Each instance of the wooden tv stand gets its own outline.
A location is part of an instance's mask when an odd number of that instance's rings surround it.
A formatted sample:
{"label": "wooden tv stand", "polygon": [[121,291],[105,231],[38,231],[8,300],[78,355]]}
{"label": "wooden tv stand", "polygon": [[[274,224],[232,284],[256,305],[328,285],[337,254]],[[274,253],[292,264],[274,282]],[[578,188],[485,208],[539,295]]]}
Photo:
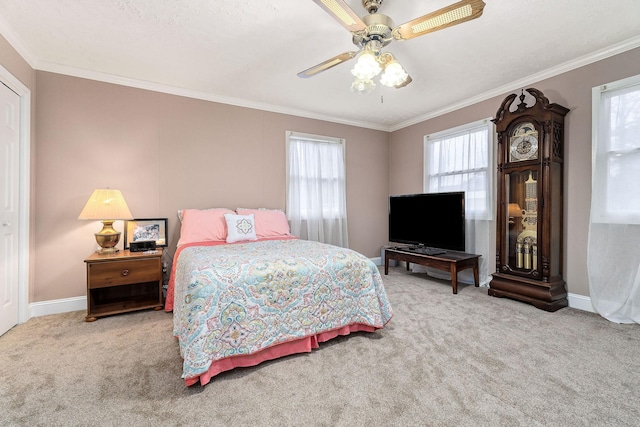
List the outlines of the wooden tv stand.
{"label": "wooden tv stand", "polygon": [[455,251],[447,251],[444,253],[436,255],[427,255],[412,251],[405,247],[387,247],[385,250],[385,275],[388,275],[389,264],[389,260],[405,261],[407,264],[407,270],[409,270],[410,263],[413,263],[434,268],[440,270],[446,271],[451,273],[451,278],[453,294],[457,294],[457,272],[471,268],[473,269],[474,283],[475,287],[479,287],[479,269],[478,267],[480,255],[466,253]]}

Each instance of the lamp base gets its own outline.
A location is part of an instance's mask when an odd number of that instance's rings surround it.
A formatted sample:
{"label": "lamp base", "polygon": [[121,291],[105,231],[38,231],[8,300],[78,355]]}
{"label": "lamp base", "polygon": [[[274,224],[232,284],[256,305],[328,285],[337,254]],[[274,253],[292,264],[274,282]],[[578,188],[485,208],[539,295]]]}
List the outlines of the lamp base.
{"label": "lamp base", "polygon": [[98,233],[94,234],[96,241],[101,248],[98,252],[100,254],[111,254],[115,253],[119,251],[119,249],[115,247],[118,243],[120,239],[121,233],[113,229],[113,220],[103,220],[103,229]]}
{"label": "lamp base", "polygon": [[102,249],[95,251],[99,254],[103,255],[110,254],[114,254],[120,251],[118,248],[102,248]]}

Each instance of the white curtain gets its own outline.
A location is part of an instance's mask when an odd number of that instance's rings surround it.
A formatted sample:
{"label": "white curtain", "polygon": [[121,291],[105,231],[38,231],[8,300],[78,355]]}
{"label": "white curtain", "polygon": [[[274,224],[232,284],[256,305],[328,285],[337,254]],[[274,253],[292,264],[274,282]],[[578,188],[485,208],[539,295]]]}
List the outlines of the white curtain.
{"label": "white curtain", "polygon": [[590,296],[593,307],[600,315],[611,321],[619,323],[640,323],[640,136],[640,76],[593,89],[593,141],[592,198],[588,244],[588,257],[587,262]]}
{"label": "white curtain", "polygon": [[287,132],[287,147],[288,154],[287,163],[287,215],[290,221],[292,234],[304,239],[327,243],[343,247],[348,247],[344,145],[345,140]]}
{"label": "white curtain", "polygon": [[[481,255],[479,266],[479,279],[481,286],[487,286],[491,278],[488,271],[488,264],[495,262],[490,255],[491,245],[495,244],[495,230],[493,226],[493,209],[494,201],[493,178],[493,138],[494,128],[492,123],[487,119],[425,137],[424,148],[424,191],[429,193],[459,191],[465,191],[465,252]],[[459,281],[472,284],[474,280],[471,270],[466,270],[459,273]],[[446,279],[450,275],[431,269],[427,269],[428,274]]]}

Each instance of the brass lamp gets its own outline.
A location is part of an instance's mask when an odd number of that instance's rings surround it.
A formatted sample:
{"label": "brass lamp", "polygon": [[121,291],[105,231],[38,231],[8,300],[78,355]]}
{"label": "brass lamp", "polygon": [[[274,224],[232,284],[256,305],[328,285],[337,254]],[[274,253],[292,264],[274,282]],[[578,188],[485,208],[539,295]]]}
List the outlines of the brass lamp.
{"label": "brass lamp", "polygon": [[87,220],[99,220],[103,222],[103,227],[101,231],[95,234],[96,241],[102,249],[98,251],[101,254],[115,253],[119,250],[115,247],[120,239],[121,232],[116,231],[113,227],[114,220],[132,220],[133,217],[127,205],[121,192],[118,190],[106,188],[94,190],[81,212],[78,219]]}

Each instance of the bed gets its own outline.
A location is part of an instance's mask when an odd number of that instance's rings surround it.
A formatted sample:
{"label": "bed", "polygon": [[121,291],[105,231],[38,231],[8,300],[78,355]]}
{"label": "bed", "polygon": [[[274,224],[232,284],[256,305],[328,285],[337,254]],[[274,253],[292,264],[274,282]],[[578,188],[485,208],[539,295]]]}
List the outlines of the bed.
{"label": "bed", "polygon": [[[253,366],[265,361],[296,353],[309,352],[323,342],[339,336],[361,331],[373,332],[384,327],[393,315],[380,274],[374,262],[355,251],[321,243],[298,239],[290,235],[286,218],[280,211],[260,210],[243,210],[231,211],[219,209],[205,214],[209,216],[205,227],[209,227],[214,216],[219,228],[214,235],[192,237],[190,228],[195,215],[190,211],[181,211],[182,219],[181,237],[174,259],[168,289],[165,309],[173,312],[174,334],[177,338],[183,360],[183,378],[187,386],[199,383],[205,386],[216,374],[239,367]],[[243,236],[234,236],[238,225]],[[256,233],[246,236],[249,228]],[[201,220],[195,228],[203,226]],[[225,218],[223,225],[220,215]]]}

